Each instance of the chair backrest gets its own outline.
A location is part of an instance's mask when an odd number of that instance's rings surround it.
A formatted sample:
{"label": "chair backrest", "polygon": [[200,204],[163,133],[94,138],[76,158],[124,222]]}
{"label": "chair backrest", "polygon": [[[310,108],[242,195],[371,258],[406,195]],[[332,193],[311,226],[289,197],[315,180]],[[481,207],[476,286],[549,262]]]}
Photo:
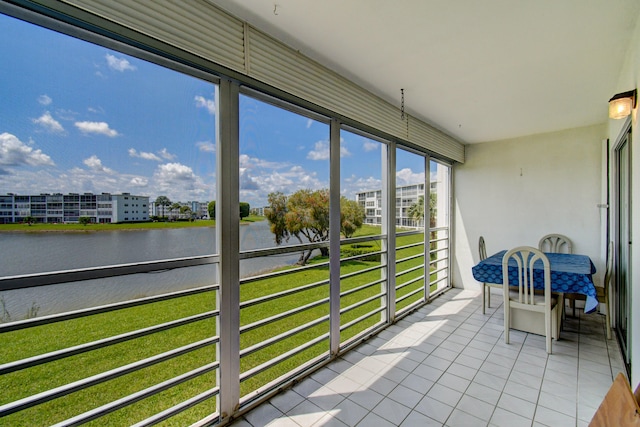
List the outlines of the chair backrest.
{"label": "chair backrest", "polygon": [[539,250],[543,252],[554,253],[565,253],[572,254],[572,244],[571,240],[567,237],[563,235],[559,234],[549,234],[541,238],[538,245]]}
{"label": "chair backrest", "polygon": [[485,243],[483,236],[480,236],[479,239],[479,253],[480,261],[481,261],[487,258],[486,248]]}
{"label": "chair backrest", "polygon": [[[502,259],[503,282],[503,288],[506,296],[508,296],[510,287],[518,286],[518,302],[524,304],[536,304],[536,295],[534,287],[535,282],[534,277],[534,264],[538,263],[537,268],[542,263],[543,270],[544,294],[545,304],[551,305],[551,279],[550,264],[546,255],[541,251],[533,247],[525,246],[521,246],[512,249],[506,252]],[[514,259],[516,264],[516,269],[509,272],[509,263],[510,259]],[[517,272],[516,280],[510,280],[513,276],[513,271]],[[537,295],[539,300],[541,295]]]}

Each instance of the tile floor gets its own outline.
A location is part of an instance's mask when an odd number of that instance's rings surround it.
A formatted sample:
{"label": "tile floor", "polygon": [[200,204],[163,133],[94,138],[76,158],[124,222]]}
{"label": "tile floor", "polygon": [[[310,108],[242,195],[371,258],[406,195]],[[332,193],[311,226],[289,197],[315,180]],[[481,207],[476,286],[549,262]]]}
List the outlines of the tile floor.
{"label": "tile floor", "polygon": [[603,315],[593,314],[567,318],[560,340],[553,342],[553,354],[546,355],[544,337],[511,330],[511,344],[504,344],[501,295],[496,292],[492,297],[493,307],[482,315],[480,293],[453,289],[309,377],[246,414],[234,423],[232,427],[285,426],[452,426],[587,426],[617,373],[624,370],[616,339],[606,341]]}

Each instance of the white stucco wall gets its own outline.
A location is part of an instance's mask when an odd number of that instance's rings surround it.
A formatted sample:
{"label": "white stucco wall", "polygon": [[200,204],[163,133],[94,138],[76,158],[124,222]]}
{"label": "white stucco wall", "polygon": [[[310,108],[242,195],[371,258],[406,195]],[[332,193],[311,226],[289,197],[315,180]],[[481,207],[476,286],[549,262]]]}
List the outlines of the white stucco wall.
{"label": "white stucco wall", "polygon": [[604,263],[601,238],[601,217],[607,213],[597,205],[605,202],[601,200],[602,140],[607,137],[605,124],[508,140],[468,145],[465,163],[454,167],[454,233],[455,249],[453,283],[455,287],[480,289],[481,284],[473,279],[470,268],[478,262],[478,237],[484,235],[488,254],[522,245],[538,246],[539,239],[545,234],[560,233],[569,237],[574,243],[574,253],[590,255],[600,275],[604,270]]}
{"label": "white stucco wall", "polygon": [[[632,113],[632,143],[631,147],[632,193],[632,216],[631,220],[632,236],[631,240],[636,243],[636,248],[631,253],[630,280],[632,284],[631,295],[630,323],[631,341],[631,383],[633,390],[640,382],[640,315],[636,315],[640,312],[640,250],[637,243],[640,243],[640,131],[637,126],[638,122],[638,109]],[[611,95],[640,87],[640,15],[636,23],[634,34],[628,48],[624,63],[621,69],[617,86]],[[618,138],[625,122],[624,120],[608,120],[608,136],[614,145]]]}

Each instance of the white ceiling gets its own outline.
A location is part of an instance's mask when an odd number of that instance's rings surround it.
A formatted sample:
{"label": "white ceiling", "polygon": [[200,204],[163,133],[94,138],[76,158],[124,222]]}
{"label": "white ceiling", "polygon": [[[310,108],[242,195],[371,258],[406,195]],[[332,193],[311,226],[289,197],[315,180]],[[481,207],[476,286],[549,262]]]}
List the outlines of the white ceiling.
{"label": "white ceiling", "polygon": [[375,93],[395,105],[400,106],[400,91],[404,88],[406,112],[439,128],[465,143],[489,141],[603,123],[607,120],[607,101],[614,93],[633,88],[618,88],[619,71],[640,11],[640,0],[282,0],[209,0],[222,8]]}

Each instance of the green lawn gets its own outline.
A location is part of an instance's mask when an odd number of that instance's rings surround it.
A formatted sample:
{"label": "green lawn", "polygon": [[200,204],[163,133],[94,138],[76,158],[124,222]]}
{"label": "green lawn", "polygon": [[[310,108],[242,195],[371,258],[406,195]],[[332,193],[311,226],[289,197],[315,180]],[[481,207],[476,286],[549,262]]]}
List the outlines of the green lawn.
{"label": "green lawn", "polygon": [[[216,297],[214,291],[38,327],[3,334],[0,364],[123,333],[215,309]],[[35,367],[4,375],[0,379],[0,405],[161,353],[217,334],[215,319],[208,319]],[[216,360],[216,347],[211,345],[201,349],[106,382],[0,419],[0,425],[27,426],[49,425],[117,399]],[[214,387],[216,383],[215,373],[209,373],[94,421],[95,425],[129,425]],[[240,295],[243,302],[328,279],[328,266],[319,267],[241,285]],[[241,325],[246,325],[328,297],[330,285],[324,284],[312,289],[246,307],[241,310]],[[241,350],[327,315],[329,311],[328,302],[241,334]],[[242,358],[240,369],[245,372],[329,331],[328,320]],[[246,395],[305,362],[328,352],[328,339],[242,382],[240,395]],[[379,280],[382,269],[380,260],[348,261],[341,264],[341,275],[354,273],[358,275],[340,281],[342,292]],[[210,399],[161,424],[180,426],[189,424],[215,411],[215,399]],[[383,313],[376,313],[341,333],[342,343],[383,320]],[[341,298],[341,309],[381,292],[381,284],[375,284]],[[341,325],[351,321],[384,304],[379,297],[363,306],[341,315]],[[423,241],[421,234],[398,238],[397,246]],[[397,265],[398,272],[423,263],[423,256]],[[397,259],[422,252],[423,245],[398,251]],[[421,269],[400,276],[398,284],[424,273]],[[414,283],[398,292],[397,298],[419,287],[422,283]],[[359,234],[377,234],[380,229],[373,227],[363,227]],[[420,298],[421,293],[401,303],[395,308],[400,309]],[[313,264],[321,264],[326,259],[314,258]],[[362,271],[372,267],[378,267],[372,271]]]}
{"label": "green lawn", "polygon": [[[196,220],[194,221],[168,221],[125,223],[93,224],[84,225],[75,223],[60,224],[44,223],[25,224],[21,223],[11,224],[0,224],[0,232],[28,232],[32,233],[37,232],[80,232],[126,230],[137,230],[167,228],[215,227],[215,220]],[[265,217],[251,215],[241,220],[241,224],[265,220]]]}

